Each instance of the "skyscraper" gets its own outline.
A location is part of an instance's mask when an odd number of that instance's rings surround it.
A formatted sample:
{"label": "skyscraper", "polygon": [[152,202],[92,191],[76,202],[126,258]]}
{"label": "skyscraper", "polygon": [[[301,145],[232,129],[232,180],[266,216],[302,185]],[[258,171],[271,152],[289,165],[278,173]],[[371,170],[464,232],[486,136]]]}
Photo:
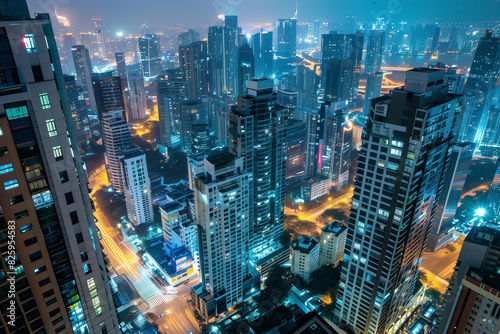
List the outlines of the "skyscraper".
{"label": "skyscraper", "polygon": [[363,107],[363,115],[368,116],[370,111],[370,100],[381,96],[382,83],[383,79],[383,72],[377,72],[372,74],[368,75],[366,82],[366,86]]}
{"label": "skyscraper", "polygon": [[211,95],[216,96],[221,96],[226,90],[224,71],[224,26],[214,26],[208,28],[208,54],[209,60],[208,64],[209,80],[209,90]]}
{"label": "skyscraper", "polygon": [[143,37],[139,38],[139,51],[142,67],[143,73],[145,78],[154,77],[160,74],[162,70],[161,55],[160,41],[158,36],[154,34],[145,34]]}
{"label": "skyscraper", "polygon": [[147,98],[144,85],[144,78],[140,75],[130,75],[128,79],[129,85],[129,108],[130,112],[127,116],[128,121],[136,120],[145,119],[147,114]]}
{"label": "skyscraper", "polygon": [[124,170],[119,157],[125,153],[137,149],[132,143],[131,136],[123,110],[108,111],[103,115],[103,119],[101,120],[103,131],[103,139],[105,147],[105,162],[108,178],[115,192],[123,193],[125,189]]}
{"label": "skyscraper", "polygon": [[95,32],[97,46],[98,56],[103,59],[106,59],[107,57],[105,45],[105,41],[103,32],[102,27],[102,23],[101,19],[92,19],[93,24]]}
{"label": "skyscraper", "polygon": [[200,37],[199,33],[191,29],[189,29],[189,30],[178,35],[178,43],[179,47],[186,46],[190,44],[195,42],[200,41]]}
{"label": "skyscraper", "polygon": [[193,125],[200,124],[208,125],[208,116],[206,106],[201,100],[189,100],[181,102],[180,107],[180,130],[181,144],[183,149],[187,154],[192,153],[192,137]]}
{"label": "skyscraper", "polygon": [[179,138],[180,128],[181,102],[186,100],[189,98],[188,91],[188,82],[183,80],[183,75],[181,69],[170,69],[172,70],[167,70],[165,74],[160,75],[156,78],[157,86],[157,94],[159,121],[160,145],[169,148],[180,147],[180,136]]}
{"label": "skyscraper", "polygon": [[124,190],[127,210],[127,214],[129,221],[137,225],[139,224],[150,223],[153,219],[153,211],[151,195],[151,188],[147,165],[146,156],[141,150],[134,150],[119,156],[121,164],[124,182]]}
{"label": "skyscraper", "polygon": [[249,273],[248,246],[249,231],[251,223],[250,219],[251,199],[249,194],[250,182],[250,174],[245,172],[242,159],[227,152],[214,151],[204,161],[204,173],[195,176],[195,198],[196,220],[199,230],[199,236],[200,264],[202,283],[192,288],[191,293],[197,309],[207,319],[225,312],[228,308],[245,299],[243,284]]}
{"label": "skyscraper", "polygon": [[446,71],[444,82],[445,85],[449,87],[449,92],[451,93],[458,94],[462,94],[464,87],[465,80],[465,76],[462,74],[457,74],[457,66],[455,65],[447,68]]}
{"label": "skyscraper", "polygon": [[183,80],[188,82],[189,86],[189,95],[190,99],[200,99],[203,97],[208,95],[208,69],[207,46],[207,42],[203,41],[199,41],[179,47],[179,61],[183,76]]}
{"label": "skyscraper", "polygon": [[278,76],[282,74],[291,70],[291,64],[294,60],[296,56],[297,34],[297,21],[296,17],[289,19],[279,19],[277,22],[277,31],[278,37],[277,46],[276,73]]}
{"label": "skyscraper", "polygon": [[122,81],[121,78],[116,75],[116,71],[108,71],[110,72],[94,73],[92,75],[92,83],[97,107],[98,119],[101,120],[106,112],[117,110],[125,110],[125,100],[124,91],[121,85]]}
{"label": "skyscraper", "polygon": [[[14,295],[6,294],[8,283],[4,282],[4,292],[0,297],[0,301],[5,307],[0,308],[0,325],[3,333],[27,333],[98,332],[119,333],[119,328],[104,263],[87,188],[88,181],[76,144],[75,131],[70,121],[72,117],[65,89],[65,84],[49,14],[37,14],[35,18],[31,18],[25,1],[3,1],[0,5],[0,36],[2,52],[2,73],[8,85],[1,88],[0,107],[1,146],[4,153],[1,158],[0,193],[0,229],[3,237],[1,242],[7,250],[7,231],[15,231],[15,257],[4,251],[0,256],[0,269],[3,273],[3,280],[12,280],[10,291]],[[15,315],[14,326],[7,324],[10,313]]]}
{"label": "skyscraper", "polygon": [[324,88],[325,100],[336,102],[344,100],[349,100],[351,97],[351,93],[353,88],[354,72],[353,62],[350,59],[342,60],[333,59],[324,65],[325,75],[325,84]]}
{"label": "skyscraper", "polygon": [[260,78],[265,78],[263,77],[271,78],[274,73],[273,70],[273,50],[272,46],[273,42],[273,34],[271,30],[266,32],[262,31],[261,32],[253,35],[252,38],[252,47],[254,52],[255,72],[255,77]]}
{"label": "skyscraper", "polygon": [[88,107],[95,113],[97,113],[97,108],[92,82],[92,69],[89,52],[87,48],[82,45],[77,45],[72,48],[73,57],[77,79],[77,84],[82,87],[84,93],[85,101]]}
{"label": "skyscraper", "polygon": [[75,133],[79,148],[84,148],[88,139],[90,139],[91,135],[88,117],[88,109],[86,105],[82,88],[76,84],[75,76],[65,75],[64,78],[66,91],[68,98],[68,102],[71,113],[71,120]]}
{"label": "skyscraper", "polygon": [[477,47],[471,67],[468,79],[465,85],[464,92],[474,95],[477,99],[468,128],[466,140],[477,144],[481,143],[484,133],[490,112],[492,98],[495,85],[499,75],[500,67],[500,38],[492,36],[491,30],[487,30],[484,37],[481,38]]}
{"label": "skyscraper", "polygon": [[123,80],[124,78],[126,81],[127,77],[126,62],[125,56],[123,52],[116,52],[115,55],[115,59],[117,66],[117,73],[119,77]]}
{"label": "skyscraper", "polygon": [[368,34],[368,38],[366,55],[365,64],[365,69],[364,67],[365,74],[372,74],[381,71],[382,58],[385,40],[385,30],[370,30]]}
{"label": "skyscraper", "polygon": [[246,94],[247,85],[247,81],[255,77],[255,69],[253,49],[247,44],[239,47],[238,50],[238,81],[237,92],[238,96]]}
{"label": "skyscraper", "polygon": [[283,230],[283,219],[286,164],[286,119],[287,109],[276,104],[277,94],[273,90],[273,80],[269,79],[248,80],[248,94],[239,97],[237,107],[232,110],[229,115],[229,151],[243,158],[243,168],[251,175],[249,193],[252,204],[249,214],[250,220],[254,225],[250,227],[251,249],[257,253],[264,250],[278,240]]}
{"label": "skyscraper", "polygon": [[360,333],[392,333],[397,331],[401,319],[414,292],[420,261],[430,227],[429,222],[435,210],[444,180],[445,168],[453,135],[454,119],[464,98],[448,93],[448,88],[443,86],[444,71],[421,68],[408,71],[406,75],[405,88],[393,90],[391,94],[374,99],[367,124],[364,130],[363,148],[359,160],[341,279],[335,313],[339,321]]}

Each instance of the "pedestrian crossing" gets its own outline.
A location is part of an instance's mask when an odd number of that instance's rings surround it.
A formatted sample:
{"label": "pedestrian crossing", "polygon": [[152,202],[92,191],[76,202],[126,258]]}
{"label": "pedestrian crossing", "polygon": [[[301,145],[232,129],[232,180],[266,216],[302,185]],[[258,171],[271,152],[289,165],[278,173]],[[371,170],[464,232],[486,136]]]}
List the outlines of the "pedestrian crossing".
{"label": "pedestrian crossing", "polygon": [[152,297],[147,300],[147,304],[148,304],[150,308],[153,308],[160,305],[164,303],[167,303],[171,301],[176,297],[174,296],[169,294],[167,295],[161,295],[159,294]]}

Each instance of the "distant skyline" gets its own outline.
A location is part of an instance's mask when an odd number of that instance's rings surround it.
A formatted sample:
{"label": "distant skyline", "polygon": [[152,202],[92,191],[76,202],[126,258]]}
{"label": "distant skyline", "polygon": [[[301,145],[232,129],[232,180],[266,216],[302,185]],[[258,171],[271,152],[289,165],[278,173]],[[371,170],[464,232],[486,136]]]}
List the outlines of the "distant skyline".
{"label": "distant skyline", "polygon": [[[294,16],[296,1],[286,0],[193,0],[184,1],[162,0],[84,0],[27,0],[31,13],[46,12],[52,13],[56,12],[68,18],[72,26],[81,30],[92,30],[91,18],[102,18],[104,31],[116,32],[121,31],[134,33],[133,29],[145,23],[151,26],[166,26],[170,24],[193,25],[216,25],[218,14],[237,14],[242,25],[274,22],[279,18],[288,18]],[[410,24],[461,21],[476,21],[499,20],[500,0],[482,0],[478,1],[458,0],[437,1],[433,0],[355,0],[349,1],[327,0],[298,0],[298,22],[317,20],[325,22],[343,21],[346,16],[355,16],[364,21],[372,21],[378,16],[389,16],[394,21],[406,21]]]}

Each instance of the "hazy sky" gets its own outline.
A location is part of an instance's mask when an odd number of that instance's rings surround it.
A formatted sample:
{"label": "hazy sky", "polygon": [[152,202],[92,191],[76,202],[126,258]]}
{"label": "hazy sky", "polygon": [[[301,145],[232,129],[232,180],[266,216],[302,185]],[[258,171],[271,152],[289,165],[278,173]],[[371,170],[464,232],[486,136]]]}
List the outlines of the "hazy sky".
{"label": "hazy sky", "polygon": [[[138,26],[143,23],[153,26],[158,25],[167,25],[172,22],[191,24],[215,24],[217,14],[238,14],[241,24],[272,22],[279,18],[286,18],[294,15],[296,3],[292,0],[133,0],[27,0],[31,12],[57,12],[68,18],[73,26],[80,29],[91,29],[91,18],[102,18],[104,30],[121,31],[130,26]],[[327,22],[341,20],[349,14],[365,20],[370,20],[375,17],[390,15],[391,19],[397,21],[405,20],[413,24],[440,21],[459,21],[500,20],[500,0],[336,0],[298,0],[298,22],[316,19]]]}

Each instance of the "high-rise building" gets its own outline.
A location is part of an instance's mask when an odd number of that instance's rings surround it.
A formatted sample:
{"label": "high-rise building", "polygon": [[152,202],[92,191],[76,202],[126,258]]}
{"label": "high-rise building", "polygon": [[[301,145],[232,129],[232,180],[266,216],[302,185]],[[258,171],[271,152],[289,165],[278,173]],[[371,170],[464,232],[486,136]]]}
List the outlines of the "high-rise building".
{"label": "high-rise building", "polygon": [[429,223],[435,210],[444,180],[445,170],[453,137],[454,119],[463,102],[463,97],[449,94],[447,87],[443,86],[444,71],[422,68],[406,72],[405,88],[395,89],[390,94],[372,100],[372,105],[368,121],[363,132],[363,146],[359,159],[340,285],[336,303],[335,316],[340,322],[360,333],[395,333],[403,323],[402,318],[414,293],[420,261],[430,227]]}
{"label": "high-rise building", "polygon": [[370,100],[381,96],[382,83],[383,79],[383,72],[376,72],[367,76],[363,107],[363,115],[368,116],[370,111]]}
{"label": "high-rise building", "polygon": [[128,80],[129,88],[128,86],[129,96],[129,115],[127,115],[128,121],[145,119],[147,115],[147,98],[145,90],[145,85],[143,77],[140,75],[129,75]]}
{"label": "high-rise building", "polygon": [[[318,89],[320,78],[315,71],[308,68],[303,65],[298,65],[296,68],[296,78],[298,95],[297,100],[297,109],[303,110],[306,109],[316,109],[320,107],[318,95]],[[304,120],[306,114],[302,113],[300,115],[296,113],[293,118]]]}
{"label": "high-rise building", "polygon": [[143,76],[146,78],[155,77],[162,72],[161,51],[160,44],[160,40],[158,36],[154,34],[146,34],[138,40],[139,46],[139,51],[143,73]]}
{"label": "high-rise building", "polygon": [[252,47],[254,52],[255,66],[255,78],[271,78],[274,73],[273,70],[273,64],[274,58],[272,45],[273,43],[273,35],[272,31],[261,32],[253,35],[252,38]]}
{"label": "high-rise building", "polygon": [[435,24],[428,24],[426,25],[425,26],[424,31],[426,38],[426,44],[425,49],[431,53],[436,53],[438,50],[438,45],[440,33],[440,27]]}
{"label": "high-rise building", "polygon": [[487,30],[484,37],[481,38],[477,47],[468,77],[464,89],[464,93],[469,93],[477,98],[466,136],[466,141],[473,142],[476,144],[480,144],[482,140],[490,114],[491,103],[493,95],[493,91],[499,75],[500,67],[500,38],[492,36],[491,30]]}
{"label": "high-rise building", "polygon": [[166,73],[161,75],[156,78],[157,88],[157,94],[159,121],[160,145],[169,148],[175,148],[181,146],[180,132],[181,102],[189,99],[188,90],[188,82],[183,80],[183,75],[181,69],[172,69],[166,71]]}
{"label": "high-rise building", "polygon": [[495,108],[492,106],[489,112],[488,118],[486,122],[484,133],[481,141],[480,148],[481,153],[485,156],[493,157],[495,158],[500,157],[500,106]]}
{"label": "high-rise building", "polygon": [[101,120],[103,132],[103,139],[105,147],[105,151],[104,155],[105,159],[105,164],[109,181],[115,192],[123,193],[125,189],[125,184],[123,168],[120,160],[120,156],[129,151],[135,150],[136,148],[132,143],[130,131],[123,110],[108,111],[103,115],[103,119]]}
{"label": "high-rise building", "polygon": [[332,265],[337,266],[343,259],[344,253],[347,234],[347,228],[342,222],[336,221],[332,221],[324,226],[321,230],[320,245],[320,265]]}
{"label": "high-rise building", "polygon": [[115,59],[117,66],[117,73],[119,77],[123,80],[127,80],[126,60],[125,56],[123,52],[116,52],[115,55]]}
{"label": "high-rise building", "polygon": [[76,84],[75,76],[65,75],[64,78],[66,91],[68,99],[68,102],[71,114],[71,122],[75,131],[76,138],[79,148],[81,149],[85,148],[88,139],[90,139],[91,135],[88,117],[88,109],[85,102],[84,93],[81,87]]}
{"label": "high-rise building", "polygon": [[179,61],[183,76],[183,80],[188,82],[190,99],[200,99],[203,97],[208,95],[208,75],[207,42],[203,41],[198,41],[183,46],[179,46]]}
{"label": "high-rise building", "polygon": [[461,286],[456,299],[451,302],[454,310],[449,322],[447,329],[444,333],[448,334],[461,333],[500,333],[500,273],[493,272],[470,267],[462,281],[456,284]]}
{"label": "high-rise building", "polygon": [[181,144],[183,149],[187,154],[192,153],[192,138],[193,126],[199,124],[208,124],[208,117],[206,105],[202,100],[189,100],[181,102],[180,110],[180,132]]}
{"label": "high-rise building", "polygon": [[286,107],[289,111],[289,115],[288,113],[289,118],[294,118],[296,112],[298,101],[298,93],[297,91],[282,89],[277,89],[277,104]]}
{"label": "high-rise building", "polygon": [[473,143],[458,143],[451,148],[451,153],[441,194],[439,198],[437,207],[431,222],[431,227],[427,243],[427,246],[434,251],[448,242],[453,240],[453,234],[454,230],[452,221],[454,217],[459,204],[467,177],[469,173],[475,146]]}
{"label": "high-rise building", "polygon": [[224,62],[224,68],[225,86],[227,91],[237,94],[238,74],[238,35],[239,31],[238,24],[238,17],[234,15],[224,15],[224,53],[225,57]]}
{"label": "high-rise building", "polygon": [[118,110],[125,110],[125,101],[124,91],[121,85],[122,82],[121,78],[116,75],[116,71],[108,71],[110,72],[94,73],[92,75],[92,83],[97,107],[98,119],[101,120],[106,112]]}
{"label": "high-rise building", "polygon": [[77,84],[82,87],[84,93],[85,101],[88,107],[95,113],[97,112],[97,108],[92,82],[92,69],[89,52],[87,48],[82,45],[75,45],[72,49],[74,63],[77,79]]}
{"label": "high-rise building", "polygon": [[[2,147],[0,185],[0,231],[3,250],[0,260],[4,292],[0,296],[0,333],[82,333],[101,332],[116,333],[120,331],[96,228],[87,186],[88,180],[76,143],[75,130],[70,121],[72,117],[65,88],[65,84],[49,14],[38,14],[32,19],[25,1],[1,1],[0,8],[0,35],[2,54],[2,75],[5,84],[0,88],[0,147]],[[7,240],[13,240],[11,231],[15,231],[15,254],[7,252]]]}
{"label": "high-rise building", "polygon": [[211,149],[211,144],[209,126],[208,124],[193,124],[191,132],[191,150],[193,154],[197,154],[206,152]]}
{"label": "high-rise building", "polygon": [[279,19],[277,22],[277,38],[276,69],[275,69],[277,76],[279,76],[286,72],[290,71],[292,67],[291,65],[295,59],[296,55],[297,41],[297,21],[296,17],[289,19]]}
{"label": "high-rise building", "polygon": [[141,150],[134,150],[133,151],[127,152],[119,156],[120,161],[122,166],[122,170],[124,182],[124,190],[127,210],[127,214],[129,221],[136,225],[140,224],[149,223],[153,220],[153,211],[151,195],[151,188],[147,165],[146,156]]}
{"label": "high-rise building", "polygon": [[204,173],[195,176],[195,198],[196,220],[199,230],[199,236],[200,264],[202,283],[192,288],[191,293],[195,306],[204,317],[209,318],[225,312],[228,308],[245,299],[244,283],[249,274],[248,243],[249,238],[251,201],[249,193],[250,183],[250,174],[245,172],[242,159],[227,152],[219,151],[213,151],[204,159]]}
{"label": "high-rise building", "polygon": [[179,47],[186,46],[195,42],[200,41],[200,37],[199,33],[191,29],[189,29],[189,30],[178,35],[178,45]]}
{"label": "high-rise building", "polygon": [[446,68],[446,72],[444,80],[444,85],[449,87],[449,92],[455,94],[462,94],[464,87],[465,80],[465,76],[462,74],[457,74],[457,66],[455,65],[453,66]]}
{"label": "high-rise building", "polygon": [[291,273],[299,276],[306,281],[308,281],[312,272],[320,268],[320,245],[317,239],[311,236],[305,235],[301,235],[298,239],[293,241],[290,245],[290,251]]}
{"label": "high-rise building", "polygon": [[102,23],[101,19],[92,19],[93,24],[95,32],[97,47],[98,56],[103,59],[106,59],[107,57],[105,45],[105,41],[102,27]]}
{"label": "high-rise building", "polygon": [[85,48],[89,50],[90,53],[92,53],[91,50],[93,50],[92,45],[92,33],[90,32],[80,32],[80,44],[84,46]]}
{"label": "high-rise building", "polygon": [[350,99],[353,87],[354,73],[353,61],[349,59],[345,60],[339,60],[335,59],[329,61],[324,65],[325,75],[325,83],[324,92],[325,100],[335,102],[346,100]]}
{"label": "high-rise building", "polygon": [[497,160],[497,168],[491,185],[488,191],[486,202],[487,206],[490,207],[493,212],[494,216],[500,216],[500,164]]}
{"label": "high-rise building", "polygon": [[367,49],[366,53],[365,66],[364,70],[365,74],[373,74],[381,71],[382,59],[385,41],[385,30],[370,30],[368,34]]}
{"label": "high-rise building", "polygon": [[286,177],[289,178],[299,177],[303,176],[304,172],[305,152],[305,145],[306,125],[304,121],[289,118],[287,121],[287,149],[286,172]]}
{"label": "high-rise building", "polygon": [[286,119],[287,109],[276,104],[277,94],[273,90],[273,80],[269,79],[248,80],[248,91],[246,95],[238,97],[238,104],[229,114],[229,151],[243,158],[243,167],[250,175],[251,185],[249,191],[252,207],[249,213],[250,221],[254,224],[250,227],[251,249],[255,252],[260,252],[277,241],[283,232],[285,176],[286,172]]}
{"label": "high-rise building", "polygon": [[239,47],[238,50],[238,80],[237,93],[239,97],[246,94],[248,80],[249,80],[255,77],[255,71],[254,56],[252,48],[247,44]]}
{"label": "high-rise building", "polygon": [[[437,333],[441,334],[448,333],[452,333],[459,320],[457,317],[461,309],[456,309],[457,300],[461,300],[462,283],[471,267],[488,272],[498,273],[500,269],[500,257],[498,251],[498,246],[500,243],[500,227],[496,224],[487,224],[482,226],[474,226],[465,239],[463,244],[446,294],[446,298],[442,310],[442,315],[439,327]],[[490,316],[489,312],[476,312],[484,318]],[[474,320],[472,325],[477,326],[477,324]],[[475,321],[475,313],[471,313]],[[479,301],[475,297],[471,300]],[[458,329],[453,333],[460,333]],[[488,325],[484,322],[483,325]]]}

